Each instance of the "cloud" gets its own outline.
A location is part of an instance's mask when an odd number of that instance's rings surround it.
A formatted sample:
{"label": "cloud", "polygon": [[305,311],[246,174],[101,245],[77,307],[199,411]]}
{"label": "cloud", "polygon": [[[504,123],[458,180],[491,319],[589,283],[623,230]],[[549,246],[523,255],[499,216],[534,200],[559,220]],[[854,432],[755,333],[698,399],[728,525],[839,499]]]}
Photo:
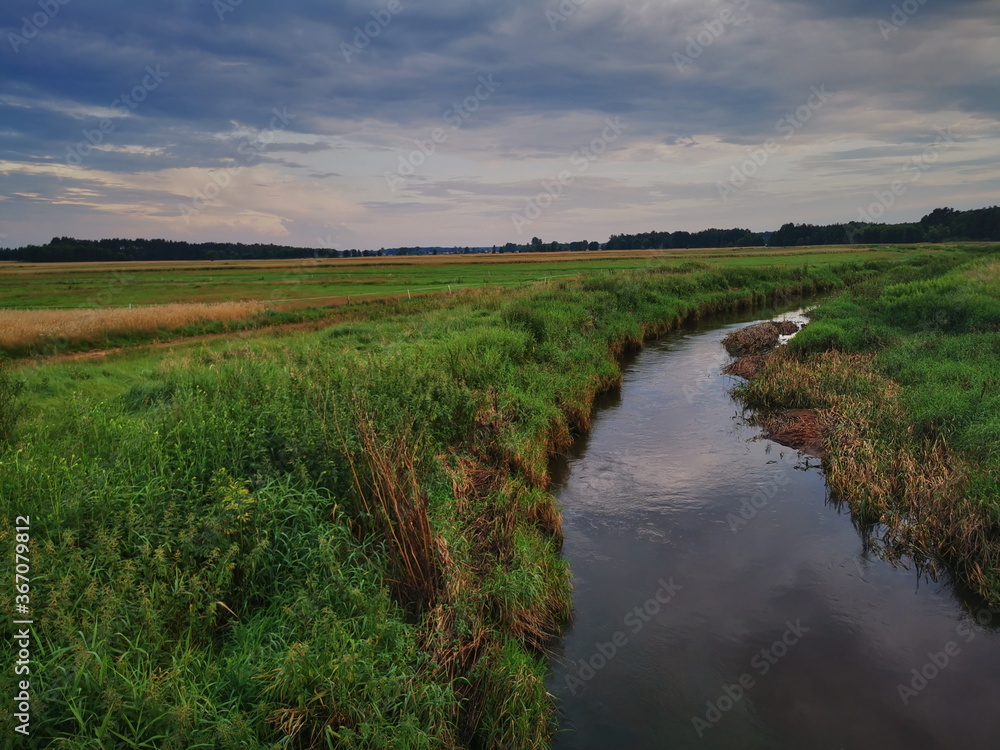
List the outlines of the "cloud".
{"label": "cloud", "polygon": [[[1000,102],[995,95],[1000,21],[983,2],[928,0],[893,20],[893,4],[783,0],[527,2],[523,0],[399,1],[398,12],[388,11],[389,1],[241,3],[222,15],[206,0],[181,0],[152,7],[123,0],[67,4],[16,51],[11,40],[38,5],[17,0],[1,16],[4,66],[0,79],[0,161],[17,166],[3,173],[4,210],[27,201],[29,214],[0,227],[6,245],[45,240],[53,233],[119,235],[124,225],[135,233],[190,237],[200,231],[244,241],[281,232],[292,243],[314,244],[316,229],[328,225],[365,247],[398,244],[493,244],[515,238],[508,217],[600,132],[605,117],[620,117],[628,129],[538,221],[550,238],[575,237],[584,226],[594,239],[641,229],[697,229],[734,223],[765,230],[780,222],[850,219],[869,186],[887,183],[900,160],[933,137],[935,127],[953,127],[960,145],[940,158],[922,189],[908,194],[887,220],[907,220],[960,194],[967,208],[993,202]],[[813,87],[825,87],[831,98],[733,200],[720,204],[716,185],[749,150],[776,136],[780,121],[805,105]],[[169,224],[161,204],[175,199],[185,175],[192,191],[206,173],[239,168],[248,176],[193,224]],[[398,186],[389,180],[438,127],[447,135]],[[497,84],[487,98],[475,100],[483,75]],[[67,200],[69,184],[91,191],[82,199]],[[291,117],[278,131],[271,127],[276,109]],[[150,69],[166,74],[150,89]]]}

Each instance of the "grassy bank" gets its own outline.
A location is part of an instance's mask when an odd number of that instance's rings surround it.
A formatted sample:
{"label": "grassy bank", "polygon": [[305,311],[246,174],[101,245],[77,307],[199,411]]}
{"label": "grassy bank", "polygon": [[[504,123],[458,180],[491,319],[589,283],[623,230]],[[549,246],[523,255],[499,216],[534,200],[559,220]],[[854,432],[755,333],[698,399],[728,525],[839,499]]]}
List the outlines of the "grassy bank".
{"label": "grassy bank", "polygon": [[876,534],[879,547],[891,557],[906,553],[931,564],[943,563],[960,582],[995,603],[1000,601],[1000,295],[1000,266],[995,249],[985,257],[950,271],[944,264],[932,279],[866,284],[821,306],[812,315],[814,321],[768,364],[760,375],[737,389],[747,404],[762,411],[809,408],[818,410],[830,450],[825,462],[830,489],[847,500],[858,520]]}
{"label": "grassy bank", "polygon": [[[839,266],[718,270],[694,265],[549,284],[515,292],[481,291],[437,301],[367,306],[356,318],[318,332],[193,346],[175,352],[23,367],[0,382],[24,384],[24,414],[0,434],[0,508],[6,518],[30,515],[33,735],[47,747],[254,748],[527,748],[544,746],[550,733],[551,702],[544,689],[544,646],[570,616],[569,574],[559,556],[560,519],[546,488],[548,458],[587,425],[594,396],[619,381],[618,354],[690,318],[868,281],[900,265],[883,261]],[[11,523],[0,529],[0,548],[14,548]],[[7,665],[16,659],[8,638],[0,649]],[[0,731],[11,737],[10,712],[0,718]],[[1,602],[13,612],[9,588]]]}

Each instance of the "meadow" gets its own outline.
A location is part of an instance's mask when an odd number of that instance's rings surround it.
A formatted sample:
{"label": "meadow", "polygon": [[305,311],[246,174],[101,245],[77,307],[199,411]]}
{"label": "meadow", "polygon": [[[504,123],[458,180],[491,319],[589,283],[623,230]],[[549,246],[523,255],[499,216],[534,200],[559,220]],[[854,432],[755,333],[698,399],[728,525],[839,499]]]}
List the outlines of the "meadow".
{"label": "meadow", "polygon": [[228,333],[335,318],[339,307],[374,300],[451,294],[487,286],[514,288],[571,278],[594,277],[629,270],[676,268],[695,261],[718,267],[792,267],[892,259],[938,251],[928,247],[866,248],[844,247],[667,251],[601,251],[582,253],[487,254],[261,261],[14,264],[0,262],[0,351],[16,357],[124,347],[159,340]]}
{"label": "meadow", "polygon": [[3,290],[1,307],[18,309],[108,307],[178,303],[213,303],[251,300],[281,306],[346,302],[349,295],[354,299],[466,289],[492,285],[503,286],[628,270],[679,265],[693,261],[729,266],[799,266],[805,264],[834,264],[865,259],[891,259],[903,254],[934,252],[929,247],[869,248],[845,246],[813,248],[743,248],[712,250],[600,251],[581,253],[538,253],[413,256],[267,261],[0,264],[0,286]]}
{"label": "meadow", "polygon": [[[59,748],[545,748],[552,731],[552,698],[545,692],[546,646],[571,617],[570,574],[560,556],[560,513],[547,489],[550,457],[588,427],[594,397],[620,382],[619,355],[693,318],[841,289],[882,290],[889,279],[915,283],[947,274],[976,256],[958,247],[834,252],[718,253],[718,258],[652,260],[642,253],[606,259],[484,260],[452,265],[436,259],[374,264],[455,279],[508,269],[510,284],[411,299],[399,296],[325,309],[311,328],[285,328],[126,350],[96,359],[24,359],[0,369],[0,513],[30,516],[33,637],[33,734],[44,746]],[[149,287],[122,286],[148,302],[153,288],[187,269],[149,270]],[[30,268],[24,285],[51,272],[44,284],[58,284],[58,271]],[[13,549],[13,527],[0,528],[0,547]],[[550,265],[570,277],[525,284],[548,273]],[[0,653],[11,664],[14,645],[6,639]],[[0,717],[0,732],[11,733],[9,712]],[[11,590],[4,590],[0,602],[11,612]],[[81,269],[82,274],[116,273],[115,269]]]}

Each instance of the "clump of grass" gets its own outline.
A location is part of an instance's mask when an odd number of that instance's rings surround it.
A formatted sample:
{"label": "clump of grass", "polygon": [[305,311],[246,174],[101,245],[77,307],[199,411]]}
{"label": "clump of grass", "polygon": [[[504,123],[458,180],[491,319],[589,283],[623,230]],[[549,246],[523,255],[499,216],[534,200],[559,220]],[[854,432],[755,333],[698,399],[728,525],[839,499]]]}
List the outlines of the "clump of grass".
{"label": "clump of grass", "polygon": [[786,409],[779,411],[771,412],[761,416],[759,422],[768,438],[780,444],[792,447],[814,456],[823,457],[827,451],[824,438],[825,427],[816,411],[811,409]]}
{"label": "clump of grass", "polygon": [[723,370],[724,374],[732,375],[746,379],[751,379],[755,377],[764,369],[770,358],[771,352],[765,354],[758,354],[741,357],[728,365]]}
{"label": "clump of grass", "polygon": [[367,516],[371,521],[378,536],[385,539],[393,569],[392,582],[402,603],[416,608],[417,613],[434,604],[437,598],[440,574],[437,553],[437,540],[431,528],[428,512],[428,500],[419,482],[417,471],[417,445],[412,437],[400,432],[382,438],[369,418],[362,416],[357,419],[356,432],[362,452],[360,467],[350,458],[354,482]]}

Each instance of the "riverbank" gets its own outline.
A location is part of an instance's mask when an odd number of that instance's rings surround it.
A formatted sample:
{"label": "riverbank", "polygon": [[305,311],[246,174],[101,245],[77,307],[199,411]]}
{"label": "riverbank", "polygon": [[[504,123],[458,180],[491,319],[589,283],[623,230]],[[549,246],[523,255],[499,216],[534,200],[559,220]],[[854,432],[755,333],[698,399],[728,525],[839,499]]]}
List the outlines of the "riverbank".
{"label": "riverbank", "polygon": [[[711,270],[699,265],[548,284],[520,291],[481,290],[407,312],[399,304],[365,307],[369,314],[322,331],[159,352],[25,368],[16,375],[27,389],[26,412],[6,433],[0,460],[0,506],[5,514],[31,516],[32,612],[38,614],[33,733],[38,738],[104,745],[124,739],[164,747],[235,747],[282,741],[286,747],[542,747],[550,735],[551,698],[545,692],[545,645],[570,616],[569,573],[559,556],[560,516],[546,489],[549,458],[588,425],[594,397],[620,380],[619,354],[692,318],[869,282],[890,270],[919,277],[964,256],[956,251],[900,264],[873,262],[821,267]],[[0,533],[0,545],[15,542],[9,527]]]}
{"label": "riverbank", "polygon": [[553,739],[553,750],[660,750],[666,741],[678,750],[796,750],[819,747],[865,750],[939,750],[946,747],[993,748],[1000,724],[995,713],[969,710],[969,694],[987,694],[1000,664],[1000,616],[966,591],[930,581],[918,571],[880,560],[840,501],[831,497],[818,461],[760,438],[760,430],[740,418],[730,394],[734,379],[720,373],[729,358],[720,343],[729,334],[767,316],[789,317],[782,308],[714,317],[657,339],[623,362],[623,385],[598,400],[591,428],[554,467],[554,491],[562,510],[565,557],[574,575],[574,619],[554,648],[548,688],[557,698],[560,730]]}
{"label": "riverbank", "polygon": [[875,530],[877,546],[889,557],[911,556],[932,569],[937,566],[993,604],[1000,602],[1000,348],[1000,264],[994,254],[928,280],[863,287],[823,304],[811,314],[814,320],[785,347],[769,356],[759,371],[736,390],[742,402],[766,416],[790,410],[812,410],[824,435],[826,476],[832,492],[846,499],[862,527]]}

